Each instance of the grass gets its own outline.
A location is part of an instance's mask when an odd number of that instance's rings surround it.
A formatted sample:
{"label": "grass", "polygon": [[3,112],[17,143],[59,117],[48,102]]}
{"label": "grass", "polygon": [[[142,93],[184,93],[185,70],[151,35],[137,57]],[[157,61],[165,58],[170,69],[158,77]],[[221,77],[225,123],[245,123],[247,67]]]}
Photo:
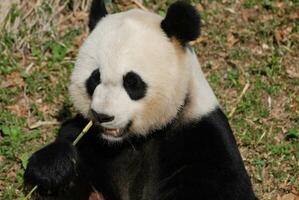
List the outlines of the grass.
{"label": "grass", "polygon": [[[252,178],[255,191],[261,200],[280,199],[292,194],[298,194],[299,188],[299,70],[298,62],[299,44],[298,1],[243,0],[239,1],[194,1],[193,2],[202,13],[202,37],[193,44],[209,81],[219,99],[224,110],[228,114],[235,109],[230,121],[247,168]],[[22,177],[29,155],[53,139],[57,131],[57,120],[71,115],[69,110],[73,110],[68,94],[67,87],[78,49],[87,34],[86,20],[89,1],[35,0],[12,4],[7,15],[0,14],[1,29],[0,38],[0,110],[0,199],[17,199],[22,197]],[[166,0],[160,1],[144,0],[144,6],[164,16],[167,6],[174,1]],[[136,7],[131,1],[120,1],[116,4],[109,4],[109,9],[114,12]],[[249,83],[249,88],[242,98],[238,101],[244,87]],[[38,122],[46,122],[41,127]]]}

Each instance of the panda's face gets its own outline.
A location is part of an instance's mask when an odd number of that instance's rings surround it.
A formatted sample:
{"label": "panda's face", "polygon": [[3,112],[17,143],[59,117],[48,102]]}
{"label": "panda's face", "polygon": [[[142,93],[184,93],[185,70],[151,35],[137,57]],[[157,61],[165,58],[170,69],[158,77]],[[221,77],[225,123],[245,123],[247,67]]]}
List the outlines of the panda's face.
{"label": "panda's face", "polygon": [[101,20],[85,42],[81,49],[71,78],[70,93],[75,106],[85,117],[93,119],[97,124],[104,128],[103,137],[109,140],[121,140],[127,136],[134,134],[141,135],[145,135],[168,124],[175,118],[186,97],[188,83],[189,71],[184,63],[185,56],[184,51],[177,43],[171,41],[162,30],[160,26],[162,19],[160,16],[150,13],[138,10],[131,10],[131,11],[110,15]]}

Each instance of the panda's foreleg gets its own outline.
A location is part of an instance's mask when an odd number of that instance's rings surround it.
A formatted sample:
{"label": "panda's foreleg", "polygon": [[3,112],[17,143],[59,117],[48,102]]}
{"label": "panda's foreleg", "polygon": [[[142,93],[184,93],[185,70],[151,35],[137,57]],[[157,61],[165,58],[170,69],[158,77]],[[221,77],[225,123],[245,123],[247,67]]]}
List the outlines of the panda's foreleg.
{"label": "panda's foreleg", "polygon": [[[78,149],[72,145],[73,137],[76,137],[76,134],[79,134],[84,126],[85,121],[80,124],[79,125],[77,119],[75,118],[63,124],[55,141],[34,153],[29,160],[27,168],[25,171],[24,178],[25,187],[29,188],[37,185],[38,187],[37,193],[38,199],[49,198],[52,196],[55,199],[88,199],[88,196],[91,190],[89,185],[80,174],[80,166],[85,164],[83,162],[79,157]],[[82,123],[83,127],[80,127]]]}

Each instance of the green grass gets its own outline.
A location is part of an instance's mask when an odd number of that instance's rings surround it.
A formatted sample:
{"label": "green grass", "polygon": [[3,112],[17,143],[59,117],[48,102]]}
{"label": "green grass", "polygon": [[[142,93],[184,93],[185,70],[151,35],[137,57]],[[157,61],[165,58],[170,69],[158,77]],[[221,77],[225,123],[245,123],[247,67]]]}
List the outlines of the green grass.
{"label": "green grass", "polygon": [[[191,1],[195,4],[201,3],[203,8],[202,15],[202,38],[193,45],[198,55],[204,71],[224,110],[228,114],[235,108],[234,114],[229,118],[247,168],[251,176],[255,191],[260,199],[271,200],[299,190],[299,78],[294,78],[291,72],[298,73],[299,31],[298,19],[295,15],[299,6],[298,1],[268,1],[242,0],[237,3],[233,1]],[[43,0],[40,5],[34,1],[13,5],[10,11],[1,25],[0,40],[0,110],[0,199],[17,199],[23,196],[22,191],[22,177],[28,158],[34,151],[43,146],[53,139],[57,131],[58,125],[47,125],[32,129],[32,125],[40,121],[47,122],[55,122],[60,114],[70,116],[69,109],[73,110],[67,91],[69,79],[79,47],[87,33],[86,20],[88,7],[75,1]],[[169,4],[174,1],[163,1],[145,0],[143,5],[163,16]],[[114,12],[128,9],[137,6],[132,3],[125,4],[110,4],[109,9]],[[247,83],[251,84],[241,100],[237,101]],[[283,38],[277,38],[277,33],[282,33]],[[34,8],[28,15],[29,8]]]}

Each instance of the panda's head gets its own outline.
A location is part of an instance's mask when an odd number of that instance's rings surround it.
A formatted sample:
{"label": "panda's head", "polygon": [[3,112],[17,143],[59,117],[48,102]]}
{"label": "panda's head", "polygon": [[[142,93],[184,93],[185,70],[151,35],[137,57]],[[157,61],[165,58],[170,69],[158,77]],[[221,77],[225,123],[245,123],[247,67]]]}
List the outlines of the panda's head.
{"label": "panda's head", "polygon": [[193,7],[180,1],[171,5],[164,19],[158,15],[137,9],[115,14],[108,15],[102,1],[94,0],[91,9],[89,26],[91,33],[81,48],[71,79],[70,92],[75,108],[87,118],[91,118],[104,129],[103,138],[114,141],[119,141],[130,135],[146,135],[153,131],[164,127],[175,119],[188,98],[188,86],[190,82],[190,68],[187,64],[187,43],[197,38],[199,34],[200,24],[199,16]]}

